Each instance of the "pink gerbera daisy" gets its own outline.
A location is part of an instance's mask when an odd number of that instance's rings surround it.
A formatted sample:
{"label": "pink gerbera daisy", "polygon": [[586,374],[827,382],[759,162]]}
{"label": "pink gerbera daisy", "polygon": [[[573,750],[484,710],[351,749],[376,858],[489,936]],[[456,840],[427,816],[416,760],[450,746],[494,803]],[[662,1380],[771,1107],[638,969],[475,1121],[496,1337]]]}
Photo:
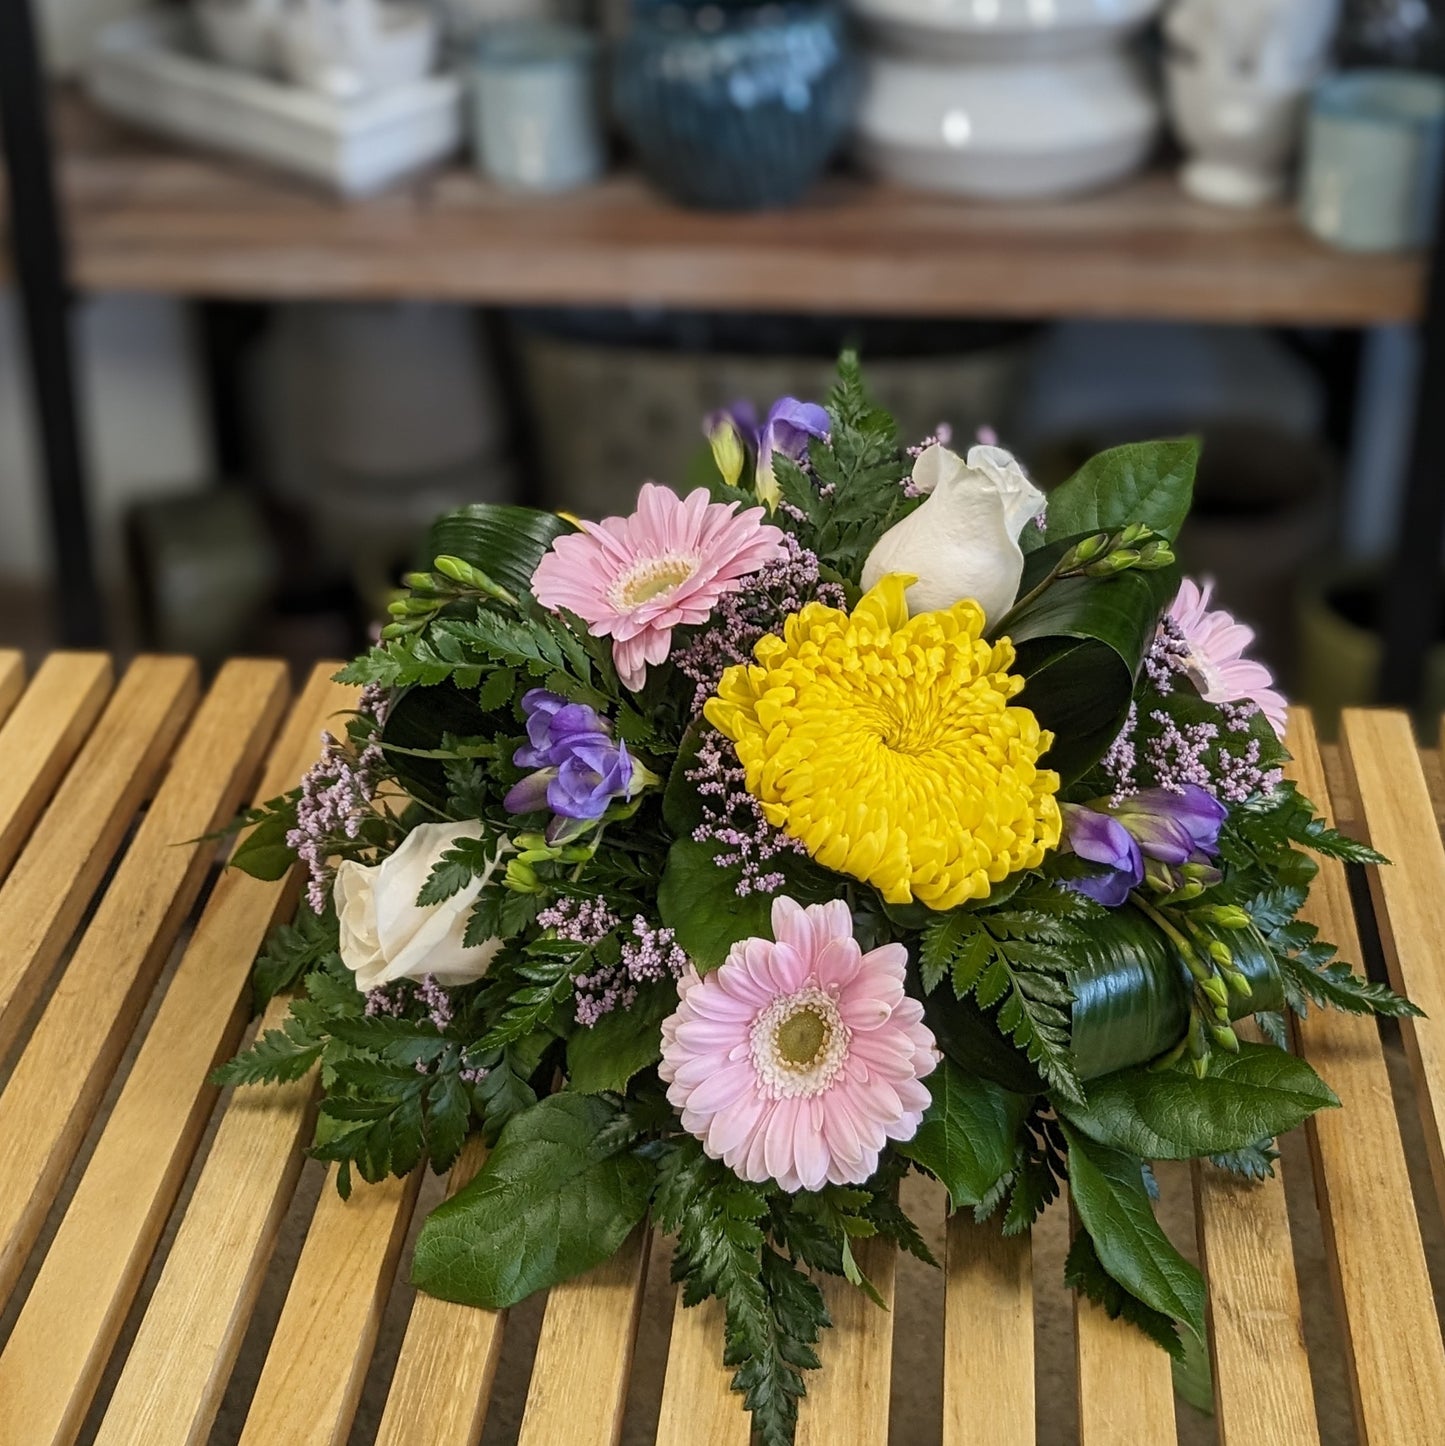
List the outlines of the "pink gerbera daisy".
{"label": "pink gerbera daisy", "polygon": [[628,518],[609,518],[598,524],[580,522],[581,532],[558,538],[539,564],[533,578],[533,593],[545,607],[570,609],[588,623],[593,636],[612,636],[614,660],[624,685],[635,692],[644,685],[647,665],[660,665],[669,655],[673,628],[705,622],[721,597],[737,590],[741,579],[784,556],[783,533],[765,522],[762,507],[737,512],[738,503],[712,504],[705,489],[694,490],[684,501],[667,488],[648,482],[641,488],[637,511]]}
{"label": "pink gerbera daisy", "polygon": [[1205,700],[1217,704],[1251,702],[1258,706],[1280,737],[1285,733],[1287,706],[1285,698],[1273,687],[1274,678],[1267,666],[1244,656],[1254,639],[1254,632],[1221,609],[1209,609],[1214,583],[1207,580],[1202,588],[1190,579],[1184,579],[1168,615],[1178,629],[1188,650],[1182,657],[1185,669]]}
{"label": "pink gerbera daisy", "polygon": [[708,1156],[720,1159],[746,1181],[775,1180],[785,1191],[817,1190],[827,1183],[862,1183],[875,1173],[886,1141],[912,1139],[932,1098],[922,1082],[941,1058],[923,1018],[923,1007],[904,990],[905,947],[892,943],[865,954],[853,937],[850,910],[842,900],[805,908],[781,896],[773,903],[772,920],[776,941],[753,937],[734,945],[722,967],[702,978],[691,966],[678,983],[679,1009],[663,1023],[661,1075],[685,1128],[702,1140]]}

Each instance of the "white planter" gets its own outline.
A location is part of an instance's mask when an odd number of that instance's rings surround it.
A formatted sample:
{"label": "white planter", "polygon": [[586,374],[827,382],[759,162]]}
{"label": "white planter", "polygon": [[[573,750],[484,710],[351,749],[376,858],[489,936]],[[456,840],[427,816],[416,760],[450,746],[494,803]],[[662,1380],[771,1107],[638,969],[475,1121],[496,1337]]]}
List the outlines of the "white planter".
{"label": "white planter", "polygon": [[1189,157],[1181,171],[1181,182],[1194,197],[1216,204],[1251,208],[1279,198],[1286,189],[1288,169],[1297,147],[1306,96],[1323,71],[1338,16],[1339,0],[1179,0],[1165,19],[1169,56],[1166,69],[1171,122]]}
{"label": "white planter", "polygon": [[857,129],[856,153],[866,166],[888,177],[926,188],[985,198],[1045,197],[1076,193],[1112,182],[1140,167],[1153,148],[1159,125],[1158,107],[1139,63],[1127,52],[1107,48],[1103,51],[1006,64],[917,60],[877,54],[869,58]]}
{"label": "white planter", "polygon": [[87,65],[86,88],[94,102],[126,119],[183,141],[266,163],[321,183],[344,195],[365,194],[456,151],[461,140],[460,83],[454,76],[436,76],[358,100],[342,101],[213,63],[201,56],[195,28],[190,15],[164,12],[123,21],[100,33]]}
{"label": "white planter", "polygon": [[1160,8],[1163,0],[850,0],[866,31],[892,50],[924,58],[968,60],[972,62],[1032,60],[1099,51],[1137,32]]}

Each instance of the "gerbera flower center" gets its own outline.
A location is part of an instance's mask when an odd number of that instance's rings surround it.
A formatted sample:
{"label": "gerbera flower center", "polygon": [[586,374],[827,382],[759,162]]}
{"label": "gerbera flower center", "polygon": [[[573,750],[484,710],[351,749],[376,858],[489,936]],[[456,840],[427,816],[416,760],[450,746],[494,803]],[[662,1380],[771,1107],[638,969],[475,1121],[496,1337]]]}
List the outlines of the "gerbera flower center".
{"label": "gerbera flower center", "polygon": [[831,995],[814,985],[792,994],[778,997],[754,1019],[750,1040],[752,1060],[763,1088],[772,1098],[809,1097],[830,1088],[848,1056],[850,1034]]}
{"label": "gerbera flower center", "polygon": [[612,602],[621,610],[632,610],[673,590],[693,576],[700,560],[695,556],[675,553],[667,553],[643,559],[635,564],[618,578],[612,588]]}

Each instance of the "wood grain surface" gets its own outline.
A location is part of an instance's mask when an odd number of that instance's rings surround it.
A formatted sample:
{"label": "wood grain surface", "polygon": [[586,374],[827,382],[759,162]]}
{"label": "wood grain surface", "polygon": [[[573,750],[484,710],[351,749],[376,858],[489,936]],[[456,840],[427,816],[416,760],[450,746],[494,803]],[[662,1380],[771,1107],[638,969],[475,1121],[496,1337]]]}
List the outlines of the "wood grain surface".
{"label": "wood grain surface", "polygon": [[807,1376],[807,1396],[800,1403],[796,1446],[886,1446],[893,1350],[893,1318],[891,1312],[895,1286],[896,1246],[880,1236],[853,1242],[857,1264],[885,1302],[883,1309],[845,1280],[830,1275],[819,1281],[834,1325],[820,1346],[827,1368]]}
{"label": "wood grain surface", "polygon": [[[503,1337],[506,1314],[461,1305],[417,1292],[374,1446],[474,1446],[480,1440]],[[470,1181],[487,1157],[479,1136],[469,1140],[449,1175],[448,1196]]]}
{"label": "wood grain surface", "polygon": [[137,136],[69,96],[57,115],[73,275],[82,288],[281,299],[419,298],[493,304],[633,306],[1024,318],[1091,316],[1346,325],[1412,321],[1422,311],[1424,267],[1418,256],[1360,257],[1333,250],[1305,233],[1287,202],[1246,211],[1210,206],[1188,198],[1171,173],[1152,172],[1089,196],[1047,202],[995,203],[933,195],[851,176],[830,176],[788,211],[733,214],[680,209],[628,172],[544,201],[499,191],[462,166],[425,174],[370,200],[341,202],[293,180]]}
{"label": "wood grain surface", "polygon": [[1276,1163],[1274,1177],[1260,1182],[1246,1181],[1205,1161],[1193,1167],[1199,1249],[1208,1280],[1210,1344],[1220,1446],[1318,1446],[1319,1438],[1281,1164]]}
{"label": "wood grain surface", "polygon": [[1030,1236],[1003,1237],[997,1219],[977,1225],[966,1210],[948,1221],[945,1270],[943,1446],[1031,1446],[1035,1439],[1035,1377],[1032,1247]]}
{"label": "wood grain surface", "polygon": [[[266,883],[233,869],[219,878],[88,1163],[0,1360],[0,1414],[25,1423],[27,1440],[37,1446],[74,1440],[217,1096],[207,1077],[216,1064],[233,1052],[245,1022],[251,960],[275,919],[295,902],[295,882]],[[253,799],[258,803],[281,793],[315,759],[321,727],[353,694],[328,680],[329,666],[316,670],[275,747]],[[277,680],[258,668],[255,685],[269,690]]]}
{"label": "wood grain surface", "polygon": [[[1340,1097],[1342,1109],[1319,1111],[1306,1126],[1314,1159],[1316,1192],[1324,1225],[1326,1252],[1349,1353],[1350,1379],[1361,1446],[1408,1446],[1435,1439],[1445,1419],[1445,1355],[1378,1027],[1373,1020],[1314,1008],[1293,1026],[1298,1048]],[[1324,859],[1302,916],[1339,947],[1342,959],[1358,962],[1362,957],[1345,871],[1341,864]],[[1289,774],[1328,819],[1334,819],[1324,768],[1311,719],[1300,710],[1292,710],[1287,743],[1294,757]]]}
{"label": "wood grain surface", "polygon": [[170,749],[185,725],[198,693],[198,671],[190,660],[142,656],[131,665],[0,891],[0,937],[7,945],[0,953],[0,1058],[14,1040],[64,950],[141,805],[165,766]]}
{"label": "wood grain surface", "polygon": [[749,1416],[743,1406],[742,1396],[730,1388],[735,1369],[723,1364],[725,1313],[722,1303],[713,1297],[692,1308],[684,1307],[680,1286],[676,1296],[657,1435],[657,1446],[748,1446],[751,1438]]}
{"label": "wood grain surface", "polygon": [[342,1200],[335,1187],[336,1165],[328,1172],[243,1429],[239,1446],[346,1446],[374,1347],[381,1314],[390,1290],[421,1178],[419,1169],[404,1179],[389,1178],[377,1184],[355,1181],[349,1200]]}
{"label": "wood grain surface", "polygon": [[1400,712],[1346,710],[1342,719],[1342,755],[1360,803],[1363,834],[1392,864],[1367,870],[1391,983],[1423,1009],[1425,1018],[1401,1020],[1401,1031],[1412,1067],[1437,1195],[1445,1208],[1445,1020],[1445,973],[1439,952],[1445,933],[1445,850],[1410,719]]}
{"label": "wood grain surface", "polygon": [[578,1278],[554,1287],[549,1293],[517,1446],[549,1446],[564,1439],[572,1446],[618,1446],[646,1273],[648,1236],[645,1226],[635,1231],[611,1260]]}
{"label": "wood grain surface", "polygon": [[283,664],[233,661],[222,670],[175,753],[175,757],[0,1096],[0,1296],[8,1294],[129,1039],[148,994],[198,894],[216,851],[200,837],[231,819],[249,789],[284,705],[286,690]]}

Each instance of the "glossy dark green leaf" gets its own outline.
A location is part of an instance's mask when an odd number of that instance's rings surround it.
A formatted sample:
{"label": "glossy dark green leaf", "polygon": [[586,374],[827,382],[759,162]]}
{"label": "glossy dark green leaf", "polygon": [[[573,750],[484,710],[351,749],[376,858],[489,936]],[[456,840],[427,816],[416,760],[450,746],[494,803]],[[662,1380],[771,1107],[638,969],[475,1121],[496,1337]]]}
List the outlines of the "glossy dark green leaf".
{"label": "glossy dark green leaf", "polygon": [[1032,710],[1042,726],[1055,734],[1055,742],[1043,762],[1060,772],[1066,784],[1078,778],[1101,757],[1123,726],[1143,659],[1155,637],[1159,618],[1177,591],[1180,574],[1175,566],[1150,572],[1127,571],[1107,579],[1069,578],[1054,582],[1032,601],[1027,596],[1047,574],[1073,539],[1067,539],[1032,554],[1027,560],[1020,592],[1022,603],[1001,619],[992,632],[1012,639],[1018,655],[1014,671],[1027,680],[1018,702]]}
{"label": "glossy dark green leaf", "polygon": [[617,1110],[603,1098],[565,1093],[548,1097],[509,1122],[478,1176],[429,1216],[418,1236],[411,1281],[427,1293],[464,1304],[495,1309],[506,1308],[541,1290],[577,1275],[610,1258],[645,1214],[655,1178],[655,1167],[631,1152],[629,1140],[614,1129]]}
{"label": "glossy dark green leaf", "polygon": [[1196,438],[1127,444],[1104,452],[1087,461],[1076,474],[1049,495],[1046,530],[1035,546],[1082,534],[1116,531],[1131,523],[1141,523],[1173,540],[1178,534],[1190,509],[1200,448]]}
{"label": "glossy dark green leaf", "polygon": [[1202,1336],[1204,1330],[1205,1288],[1202,1274],[1176,1250],[1157,1222],[1143,1176],[1141,1161],[1135,1156],[1102,1146],[1066,1124],[1070,1199],[1093,1242],[1099,1261],[1109,1276],[1152,1309],[1190,1326]]}
{"label": "glossy dark green leaf", "polygon": [[1242,1150],[1293,1129],[1319,1109],[1338,1105],[1337,1097],[1305,1061],[1267,1044],[1243,1043],[1237,1056],[1216,1051],[1205,1079],[1198,1079],[1188,1066],[1159,1072],[1137,1067],[1106,1076],[1091,1083],[1086,1108],[1063,1102],[1058,1107],[1076,1128],[1098,1142],[1149,1159],[1187,1159]]}
{"label": "glossy dark green leaf", "polygon": [[[773,938],[771,919],[774,895],[752,893],[741,897],[737,891],[741,872],[736,867],[719,868],[714,860],[721,845],[697,842],[683,835],[671,844],[658,891],[658,909],[664,924],[675,931],[676,941],[703,974],[722,964],[732,944],[749,937]],[[794,855],[780,855],[772,864],[786,879],[782,893],[805,905],[840,897],[842,880],[808,860]]]}
{"label": "glossy dark green leaf", "polygon": [[557,537],[575,529],[556,514],[523,507],[492,504],[473,504],[438,518],[428,534],[423,565],[429,567],[436,556],[456,556],[480,569],[501,586],[518,595],[530,590],[532,576],[541,558]]}
{"label": "glossy dark green leaf", "polygon": [[[1072,1010],[1072,1044],[1079,1077],[1087,1081],[1154,1060],[1181,1040],[1188,1026],[1190,979],[1167,940],[1144,915],[1126,906],[1091,924],[1086,937],[1071,953],[1070,982],[1075,998]],[[1230,936],[1238,966],[1250,981],[1254,992],[1248,1000],[1231,994],[1231,1009],[1236,1019],[1257,1010],[1279,1008],[1284,997],[1275,962],[1251,930]]]}
{"label": "glossy dark green leaf", "polygon": [[682,837],[672,843],[658,890],[658,908],[663,924],[674,931],[676,941],[703,974],[722,965],[733,943],[751,936],[771,937],[771,897],[754,893],[742,898],[737,894],[738,870],[719,868],[714,861],[718,846]]}
{"label": "glossy dark green leaf", "polygon": [[283,879],[297,860],[297,854],[286,841],[287,834],[296,827],[296,804],[289,801],[285,806],[268,813],[247,831],[230,857],[230,864],[257,879],[270,882]]}
{"label": "glossy dark green leaf", "polygon": [[[415,686],[399,692],[392,701],[382,733],[384,744],[395,745],[387,759],[410,794],[438,809],[445,808],[448,791],[445,762],[441,759],[418,757],[416,753],[440,748],[444,737],[465,738],[493,736],[503,724],[497,715],[484,712],[473,694],[463,692],[448,681],[434,686]],[[520,724],[509,724],[512,731],[520,732]]]}
{"label": "glossy dark green leaf", "polygon": [[1023,1052],[1005,1039],[972,998],[958,999],[949,987],[941,987],[925,998],[916,969],[910,965],[908,988],[913,997],[924,998],[925,1019],[941,1051],[966,1071],[1002,1085],[1006,1090],[1030,1097],[1043,1093],[1047,1085]]}
{"label": "glossy dark green leaf", "polygon": [[567,1044],[567,1064],[570,1088],[582,1094],[624,1091],[634,1075],[657,1062],[661,1056],[660,1023],[677,1008],[676,996],[670,984],[656,984],[645,989],[631,1009],[618,1009],[603,1015],[592,1027],[579,1026]]}
{"label": "glossy dark green leaf", "polygon": [[1029,1106],[1029,1100],[979,1076],[969,1074],[947,1057],[925,1081],[933,1101],[913,1139],[898,1145],[897,1150],[933,1174],[949,1191],[951,1210],[980,1205],[1014,1167],[1018,1135]]}

